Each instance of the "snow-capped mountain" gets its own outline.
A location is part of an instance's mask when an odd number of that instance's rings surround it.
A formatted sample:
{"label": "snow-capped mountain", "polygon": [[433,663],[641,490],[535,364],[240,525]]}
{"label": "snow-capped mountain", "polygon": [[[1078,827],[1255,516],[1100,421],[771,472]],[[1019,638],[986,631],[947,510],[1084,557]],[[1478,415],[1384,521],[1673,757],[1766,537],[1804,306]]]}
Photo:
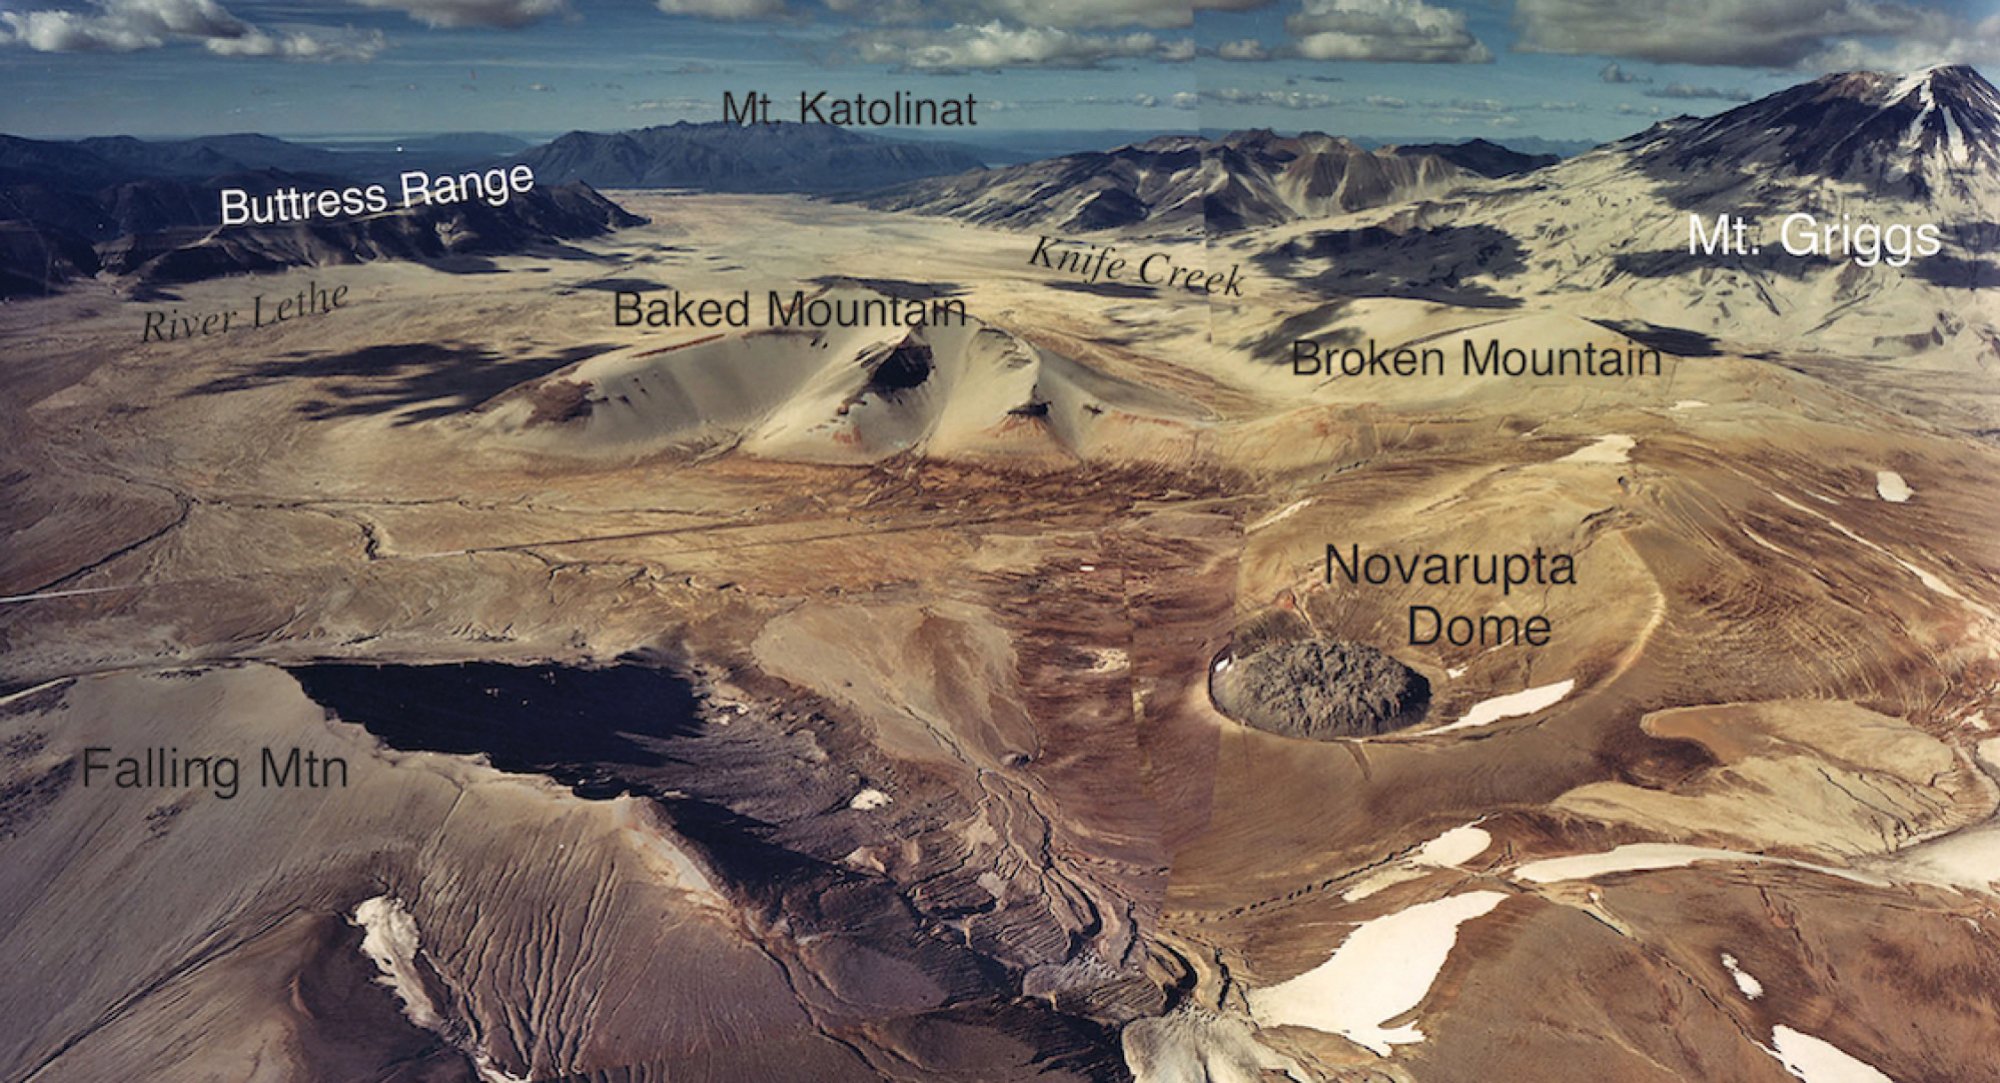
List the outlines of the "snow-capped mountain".
{"label": "snow-capped mountain", "polygon": [[1840,181],[1860,185],[1874,195],[1924,201],[1957,197],[1992,198],[2000,159],[2000,92],[1969,66],[1943,66],[1901,77],[1875,72],[1853,72],[1826,76],[1702,121],[1676,120],[1655,128],[1634,154],[1638,161],[1658,171],[1775,176],[1779,178]]}
{"label": "snow-capped mountain", "polygon": [[[1790,354],[1809,341],[1817,352],[1853,359],[1926,358],[1962,372],[2000,361],[2000,92],[1970,67],[1938,67],[1906,76],[1864,72],[1830,75],[1707,119],[1677,118],[1511,183],[1325,221],[1302,222],[1266,231],[1252,241],[1266,270],[1299,279],[1327,297],[1407,297],[1482,305],[1552,304],[1594,318],[1632,320],[1699,333],[1728,347]],[[1743,222],[1741,248],[1702,249],[1696,227],[1710,235]]]}
{"label": "snow-capped mountain", "polygon": [[1555,157],[1520,154],[1481,140],[1454,146],[1368,150],[1348,140],[1313,132],[1287,138],[1259,129],[1212,140],[1191,136],[1168,136],[1106,152],[1081,153],[1009,167],[913,182],[866,198],[871,207],[952,216],[990,225],[1086,231],[1142,226],[1152,230],[1225,233],[1441,194],[1468,180],[1522,173],[1554,162]]}

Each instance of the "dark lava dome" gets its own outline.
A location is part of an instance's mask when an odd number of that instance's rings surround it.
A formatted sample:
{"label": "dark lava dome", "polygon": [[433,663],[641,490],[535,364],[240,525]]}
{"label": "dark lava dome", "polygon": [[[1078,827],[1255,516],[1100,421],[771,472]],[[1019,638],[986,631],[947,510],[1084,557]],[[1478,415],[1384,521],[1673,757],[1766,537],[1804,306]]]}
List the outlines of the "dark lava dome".
{"label": "dark lava dome", "polygon": [[1322,740],[1380,735],[1421,723],[1429,708],[1430,690],[1426,677],[1374,647],[1325,639],[1271,643],[1242,656],[1224,655],[1210,673],[1210,693],[1215,706],[1229,717],[1248,726],[1286,736]]}

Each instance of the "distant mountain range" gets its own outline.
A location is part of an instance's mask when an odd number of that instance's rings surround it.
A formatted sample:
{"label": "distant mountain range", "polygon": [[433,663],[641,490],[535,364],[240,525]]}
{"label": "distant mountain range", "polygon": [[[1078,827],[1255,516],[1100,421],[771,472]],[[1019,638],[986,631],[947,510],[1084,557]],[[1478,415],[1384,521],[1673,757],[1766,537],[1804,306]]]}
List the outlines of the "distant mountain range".
{"label": "distant mountain range", "polygon": [[1292,138],[1260,130],[1234,133],[1216,141],[1194,136],[1166,136],[1110,151],[1075,154],[1003,168],[911,182],[861,199],[873,208],[945,215],[1006,227],[1090,231],[1142,226],[1163,231],[1229,232],[1372,207],[1444,192],[1467,180],[1512,176],[1556,163],[1554,155],[1524,155],[1484,140],[1367,150],[1351,140],[1310,132]]}
{"label": "distant mountain range", "polygon": [[109,272],[143,283],[180,282],[232,273],[386,259],[427,259],[519,251],[537,244],[584,238],[642,222],[584,185],[541,185],[497,208],[480,203],[422,207],[325,222],[221,228],[218,191],[235,186],[260,194],[286,187],[324,189],[385,179],[406,168],[443,172],[492,164],[490,140],[426,140],[406,145],[408,152],[335,152],[259,135],[227,135],[168,142],[109,136],[61,143],[0,136],[0,297],[49,292],[71,279]]}
{"label": "distant mountain range", "polygon": [[574,131],[518,156],[545,184],[579,180],[600,188],[684,188],[718,192],[794,192],[823,194],[880,188],[920,178],[981,168],[983,161],[973,149],[948,143],[893,140],[821,124],[746,125],[719,123],[684,123],[609,134]]}
{"label": "distant mountain range", "polygon": [[[820,125],[681,124],[621,133],[572,132],[538,148],[490,135],[442,136],[332,150],[249,133],[157,142],[116,135],[68,142],[0,136],[0,297],[48,292],[73,278],[110,271],[146,283],[298,265],[503,253],[540,243],[591,236],[640,221],[594,191],[593,187],[684,188],[730,192],[831,192],[867,189],[981,166],[977,153],[953,144],[891,140]],[[477,205],[395,211],[325,223],[221,228],[218,190],[229,186],[263,194],[285,187],[320,189],[386,181],[408,168],[443,173],[519,162],[533,167],[537,188],[499,208]]]}

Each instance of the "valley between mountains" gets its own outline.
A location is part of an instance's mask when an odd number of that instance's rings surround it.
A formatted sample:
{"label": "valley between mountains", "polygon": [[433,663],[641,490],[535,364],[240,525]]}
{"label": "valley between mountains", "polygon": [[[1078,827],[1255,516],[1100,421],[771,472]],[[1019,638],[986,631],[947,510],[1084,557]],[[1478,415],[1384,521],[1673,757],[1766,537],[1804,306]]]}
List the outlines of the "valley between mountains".
{"label": "valley between mountains", "polygon": [[[2,307],[0,547],[0,947],[0,1079],[593,1080],[1681,1081],[2000,1081],[2000,820],[2000,457],[1993,215],[2000,209],[2000,97],[1970,68],[1918,74],[1832,76],[1701,122],[1683,117],[1561,163],[1480,148],[1368,150],[1328,137],[1173,138],[1095,156],[909,180],[854,198],[597,183],[577,142],[541,149],[586,185],[522,211],[589,226],[449,258],[346,257],[195,230],[188,252],[290,253],[257,275],[93,276]],[[1911,264],[1687,255],[1688,218],[1756,211],[1939,223],[1945,253]],[[892,327],[619,327],[618,297],[676,292],[722,303],[743,295],[958,302],[966,317]],[[1241,297],[1052,273],[1029,256],[1046,234],[1239,275]],[[311,288],[347,290],[339,308],[250,330],[135,345],[138,305],[211,313]],[[83,770],[88,748],[244,758],[242,788],[123,786]],[[1657,369],[1466,371],[1493,344],[1543,356],[1656,355]],[[262,749],[341,760],[341,786],[252,785]],[[1329,357],[1437,353],[1438,369],[1299,372],[1300,340]],[[435,229],[382,219],[367,236]]]}

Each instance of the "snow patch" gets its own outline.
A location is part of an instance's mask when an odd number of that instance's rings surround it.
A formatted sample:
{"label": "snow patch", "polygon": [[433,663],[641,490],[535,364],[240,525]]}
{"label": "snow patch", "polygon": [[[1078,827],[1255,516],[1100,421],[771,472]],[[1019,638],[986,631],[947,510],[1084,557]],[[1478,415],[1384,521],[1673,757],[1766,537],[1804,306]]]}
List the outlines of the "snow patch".
{"label": "snow patch", "polygon": [[1516,879],[1537,884],[1588,879],[1621,872],[1650,871],[1686,867],[1700,861],[1740,863],[1767,863],[1803,869],[1873,886],[1885,886],[1887,881],[1852,871],[1741,851],[1667,843],[1633,843],[1618,846],[1609,851],[1538,860],[1517,867],[1512,874]]}
{"label": "snow patch", "polygon": [[1364,922],[1350,934],[1325,963],[1286,982],[1246,995],[1254,1017],[1263,1026],[1295,1025],[1340,1034],[1382,1056],[1388,1056],[1393,1046],[1423,1041],[1424,1035],[1414,1023],[1391,1028],[1383,1024],[1414,1009],[1422,1002],[1455,945],[1458,928],[1465,922],[1492,912],[1508,896],[1498,891],[1475,891],[1429,902]]}
{"label": "snow patch", "polygon": [[356,908],[349,922],[365,930],[361,949],[382,973],[376,981],[392,990],[403,1003],[405,1016],[415,1025],[433,1032],[439,1032],[443,1023],[425,989],[417,963],[420,946],[419,932],[413,917],[400,900],[384,895],[364,900]]}
{"label": "snow patch", "polygon": [[1480,702],[1457,721],[1425,732],[1440,733],[1485,726],[1504,719],[1532,714],[1553,705],[1566,697],[1575,687],[1575,679],[1566,679],[1556,683],[1532,688]]}
{"label": "snow patch", "polygon": [[1312,498],[1307,498],[1295,502],[1280,510],[1266,516],[1248,526],[1245,532],[1254,532],[1265,528],[1291,517],[1311,504]]}
{"label": "snow patch", "polygon": [[1459,866],[1485,852],[1493,842],[1489,832],[1470,823],[1450,830],[1424,844],[1411,859],[1414,863],[1442,868]]}
{"label": "snow patch", "polygon": [[1826,1041],[1779,1024],[1773,1028],[1774,1055],[1791,1074],[1806,1083],[1895,1083],[1887,1075]]}
{"label": "snow patch", "polygon": [[1739,990],[1747,999],[1754,1000],[1761,998],[1764,991],[1760,982],[1740,967],[1738,959],[1730,952],[1722,952],[1720,961],[1730,974]]}
{"label": "snow patch", "polygon": [[1790,507],[1817,517],[1851,540],[1883,554],[1917,578],[1925,587],[1942,596],[1964,603],[1988,618],[1997,618],[1992,611],[1964,597],[1937,576],[1892,553],[1886,548],[1859,535],[1844,525],[1804,506],[1780,494],[1774,493],[1778,500]]}
{"label": "snow patch", "polygon": [[1681,411],[1707,408],[1710,404],[1701,400],[1688,399],[1678,401],[1670,408],[1675,411]]}
{"label": "snow patch", "polygon": [[1629,462],[1629,453],[1636,445],[1635,439],[1629,435],[1613,434],[1600,437],[1593,444],[1577,450],[1555,461],[1566,463],[1614,464]]}
{"label": "snow patch", "polygon": [[1876,475],[1876,486],[1878,495],[1882,500],[1895,503],[1906,503],[1914,493],[1899,473],[1891,471],[1878,471]]}
{"label": "snow patch", "polygon": [[882,790],[874,788],[866,788],[855,794],[848,804],[851,810],[868,811],[884,807],[892,803],[892,798]]}

